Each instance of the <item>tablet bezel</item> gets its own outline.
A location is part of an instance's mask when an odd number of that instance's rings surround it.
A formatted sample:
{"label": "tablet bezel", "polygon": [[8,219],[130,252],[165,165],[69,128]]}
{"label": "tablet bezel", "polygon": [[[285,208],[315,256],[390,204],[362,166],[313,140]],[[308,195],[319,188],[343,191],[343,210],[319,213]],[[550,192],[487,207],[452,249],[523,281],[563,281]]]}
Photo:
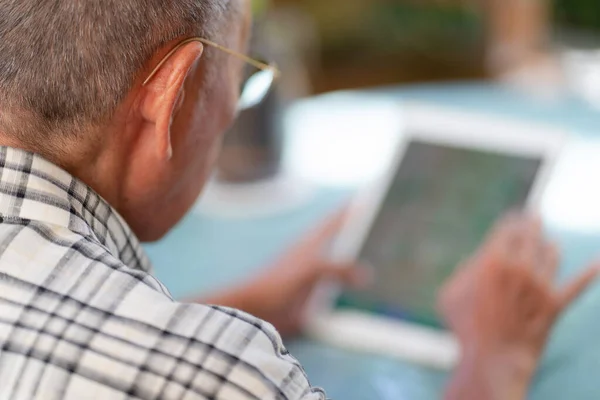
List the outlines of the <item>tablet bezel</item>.
{"label": "tablet bezel", "polygon": [[[559,155],[566,143],[567,135],[562,131],[549,127],[517,121],[508,121],[496,117],[420,104],[409,104],[399,108],[404,120],[404,132],[399,133],[396,153],[386,173],[362,191],[353,203],[346,223],[332,249],[332,259],[345,263],[356,259],[379,212],[390,186],[393,182],[411,140],[494,152],[504,154],[541,157],[542,163],[527,202],[527,208],[537,210],[543,194]],[[307,325],[307,333],[312,337],[345,347],[377,353],[383,353],[441,369],[451,368],[457,361],[460,353],[458,345],[450,332],[436,330],[414,323],[372,314],[358,310],[333,310],[334,299],[339,295],[340,288],[328,286],[320,288],[315,295]]]}

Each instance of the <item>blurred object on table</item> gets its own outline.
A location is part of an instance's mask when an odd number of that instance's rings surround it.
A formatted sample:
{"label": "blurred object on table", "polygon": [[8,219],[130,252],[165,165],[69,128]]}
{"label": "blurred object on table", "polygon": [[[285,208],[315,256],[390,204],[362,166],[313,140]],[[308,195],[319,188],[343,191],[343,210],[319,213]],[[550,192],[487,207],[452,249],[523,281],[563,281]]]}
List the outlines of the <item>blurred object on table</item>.
{"label": "blurred object on table", "polygon": [[554,99],[561,95],[564,81],[560,63],[553,49],[551,20],[552,8],[551,0],[486,0],[484,9],[486,14],[487,38],[487,47],[486,60],[489,73],[492,78],[526,92],[548,99]]}
{"label": "blurred object on table", "polygon": [[544,61],[549,51],[550,45],[550,21],[549,17],[551,5],[549,0],[486,0],[484,3],[487,31],[486,59],[489,70],[492,75],[496,76],[537,64]]}
{"label": "blurred object on table", "polygon": [[487,33],[487,64],[491,77],[534,95],[541,95],[548,100],[571,95],[581,98],[596,108],[600,106],[600,57],[598,52],[600,35],[600,3],[596,0],[487,0],[482,3],[485,7]]}
{"label": "blurred object on table", "polygon": [[[260,7],[255,3],[255,21],[250,55],[267,63],[275,63],[283,73],[262,101],[249,109],[242,111],[231,130],[226,134],[217,170],[217,179],[232,183],[244,183],[260,181],[273,178],[280,172],[282,152],[282,129],[281,116],[283,107],[292,100],[311,93],[307,69],[315,53],[311,45],[317,41],[308,21],[300,12],[268,11],[268,1],[263,0]],[[252,73],[254,67],[249,67],[248,74]]]}
{"label": "blurred object on table", "polygon": [[[309,201],[315,192],[313,186],[292,176],[285,170],[282,162],[284,145],[283,124],[283,109],[296,98],[308,96],[311,92],[309,72],[316,60],[318,39],[311,19],[295,8],[270,10],[268,0],[253,2],[255,17],[250,55],[266,63],[276,65],[282,73],[262,101],[241,112],[230,131],[226,134],[217,167],[216,178],[208,185],[196,211],[202,214],[233,219],[245,219],[276,214],[294,209]],[[255,70],[249,68],[248,75]]]}
{"label": "blurred object on table", "polygon": [[554,22],[554,41],[561,50],[562,56],[562,65],[566,86],[570,94],[579,97],[596,109],[600,109],[600,2],[596,0],[554,0],[555,5]]}
{"label": "blurred object on table", "polygon": [[562,59],[563,63],[563,68],[567,89],[571,95],[581,98],[594,108],[600,110],[600,50],[570,50],[564,52]]}

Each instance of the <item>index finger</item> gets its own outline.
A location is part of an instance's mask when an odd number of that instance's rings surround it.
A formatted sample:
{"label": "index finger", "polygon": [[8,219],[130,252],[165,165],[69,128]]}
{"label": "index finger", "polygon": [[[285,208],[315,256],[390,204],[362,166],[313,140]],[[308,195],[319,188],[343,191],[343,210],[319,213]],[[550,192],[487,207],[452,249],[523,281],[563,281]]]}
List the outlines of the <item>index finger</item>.
{"label": "index finger", "polygon": [[582,274],[571,283],[564,289],[562,291],[559,298],[559,306],[560,310],[562,310],[569,306],[574,300],[580,296],[583,292],[597,277],[600,273],[600,264],[590,268]]}
{"label": "index finger", "polygon": [[501,219],[492,230],[487,242],[489,246],[496,250],[509,252],[510,254],[520,252],[525,245],[530,245],[534,242],[538,241],[542,235],[542,223],[540,218],[534,215],[518,212],[511,212]]}
{"label": "index finger", "polygon": [[484,250],[490,251],[496,254],[502,254],[509,250],[510,250],[512,240],[513,240],[518,230],[520,214],[512,212],[507,214],[496,222],[494,226],[490,231],[484,245]]}

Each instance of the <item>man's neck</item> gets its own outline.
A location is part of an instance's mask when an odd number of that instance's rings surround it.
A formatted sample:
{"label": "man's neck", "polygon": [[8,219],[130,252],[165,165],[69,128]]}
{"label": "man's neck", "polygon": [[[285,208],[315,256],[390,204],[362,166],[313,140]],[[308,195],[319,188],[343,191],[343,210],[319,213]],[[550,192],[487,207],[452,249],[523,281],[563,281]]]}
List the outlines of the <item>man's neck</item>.
{"label": "man's neck", "polygon": [[104,140],[111,135],[90,134],[91,140],[83,141],[80,136],[76,137],[61,137],[56,139],[55,143],[46,143],[42,146],[32,145],[0,132],[0,146],[4,146],[28,151],[39,155],[68,172],[75,177],[82,181],[103,197],[109,204],[118,209],[120,201],[119,182],[116,178],[122,176],[123,170],[119,161],[120,154],[107,146],[109,140]]}

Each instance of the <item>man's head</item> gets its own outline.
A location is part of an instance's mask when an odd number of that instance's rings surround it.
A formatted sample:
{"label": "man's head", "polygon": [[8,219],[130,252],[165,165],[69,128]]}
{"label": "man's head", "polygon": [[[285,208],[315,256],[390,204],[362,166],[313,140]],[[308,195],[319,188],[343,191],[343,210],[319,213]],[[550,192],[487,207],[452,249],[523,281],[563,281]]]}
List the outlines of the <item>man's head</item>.
{"label": "man's head", "polygon": [[183,216],[198,195],[207,178],[218,151],[221,136],[233,119],[241,78],[242,62],[199,43],[186,44],[175,52],[144,87],[142,83],[164,55],[182,40],[195,36],[206,37],[240,52],[245,51],[250,22],[250,9],[248,0],[113,0],[91,1],[56,0],[10,0],[0,2],[0,144],[24,148],[41,154],[83,180],[105,197],[124,217],[142,240],[158,239]]}

